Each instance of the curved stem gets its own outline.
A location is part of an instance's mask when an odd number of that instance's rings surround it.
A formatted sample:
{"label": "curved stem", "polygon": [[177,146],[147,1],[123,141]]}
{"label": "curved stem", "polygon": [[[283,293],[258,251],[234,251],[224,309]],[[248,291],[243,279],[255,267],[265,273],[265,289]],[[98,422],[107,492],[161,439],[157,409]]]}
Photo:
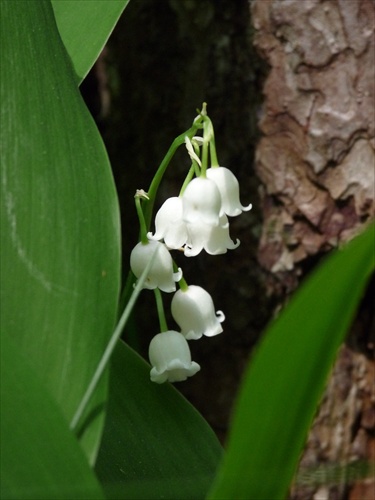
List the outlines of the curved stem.
{"label": "curved stem", "polygon": [[[183,276],[182,276],[180,280],[178,281],[179,287],[182,291],[187,291],[188,287],[188,285],[186,281]],[[173,259],[173,268],[174,272],[176,272],[178,271],[178,267],[175,261]]]}
{"label": "curved stem", "polygon": [[188,285],[185,279],[182,277],[180,281],[178,282],[179,286],[182,291],[187,291],[188,289]]}
{"label": "curved stem", "polygon": [[179,196],[181,197],[183,194],[187,186],[192,179],[194,175],[195,171],[195,167],[194,162],[190,168],[188,173],[180,190]]}
{"label": "curved stem", "polygon": [[135,195],[135,200],[136,208],[140,226],[140,239],[141,241],[144,245],[148,243],[147,232],[147,228],[143,211],[142,209],[141,202],[140,198],[138,194]]}
{"label": "curved stem", "polygon": [[152,181],[148,190],[148,195],[150,199],[145,203],[145,209],[144,211],[146,226],[149,229],[151,221],[153,208],[158,188],[165,172],[172,158],[179,146],[185,143],[185,137],[187,136],[191,139],[201,127],[201,123],[203,119],[201,115],[199,115],[194,121],[192,127],[174,139],[168,151],[162,161]]}
{"label": "curved stem", "polygon": [[212,168],[219,167],[219,166],[216,149],[215,140],[214,130],[213,125],[211,120],[209,120],[210,122],[210,133],[211,137],[210,142],[210,150],[211,166]]}
{"label": "curved stem", "polygon": [[131,313],[137,299],[143,287],[144,283],[154,261],[157,252],[157,248],[152,255],[147,265],[139,279],[129,300],[123,312],[113,333],[101,358],[90,382],[82,398],[70,423],[70,429],[75,430],[100,380],[109,361],[115,347],[120,337],[124,327]]}
{"label": "curved stem", "polygon": [[203,136],[202,157],[202,161],[201,172],[200,177],[204,178],[206,177],[206,173],[208,162],[208,151],[209,143],[210,137],[209,139],[208,124],[207,119],[205,119],[203,126]]}

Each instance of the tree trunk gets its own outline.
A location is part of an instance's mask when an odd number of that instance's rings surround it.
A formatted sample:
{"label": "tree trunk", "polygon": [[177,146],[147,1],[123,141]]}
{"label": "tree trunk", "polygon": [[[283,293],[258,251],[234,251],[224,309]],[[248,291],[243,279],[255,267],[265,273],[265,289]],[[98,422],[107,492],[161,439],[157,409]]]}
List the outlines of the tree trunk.
{"label": "tree trunk", "polygon": [[[262,190],[264,221],[258,256],[268,275],[268,290],[282,299],[296,288],[301,277],[314,265],[324,252],[349,240],[374,218],[375,111],[374,92],[374,2],[370,0],[304,0],[255,0],[252,5],[253,23],[257,31],[255,45],[271,67],[264,87],[265,101],[260,125],[263,136],[256,149],[256,170],[264,185]],[[349,489],[344,475],[352,461],[373,461],[375,457],[374,445],[375,415],[373,385],[375,371],[373,357],[374,339],[369,336],[374,325],[371,304],[365,301],[346,345],[342,347],[310,435],[301,465],[312,468],[325,463],[337,472],[332,484],[324,475],[315,484],[302,480],[293,488],[292,498],[374,500],[375,482],[368,480],[356,483]],[[331,467],[346,464],[343,469]]]}

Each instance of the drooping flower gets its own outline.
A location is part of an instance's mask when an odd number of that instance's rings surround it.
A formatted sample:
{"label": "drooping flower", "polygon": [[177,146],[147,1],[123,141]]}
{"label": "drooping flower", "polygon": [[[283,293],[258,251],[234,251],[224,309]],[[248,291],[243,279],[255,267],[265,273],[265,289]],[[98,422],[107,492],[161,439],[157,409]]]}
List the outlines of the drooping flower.
{"label": "drooping flower", "polygon": [[203,335],[211,337],[221,333],[223,330],[221,323],[226,319],[222,311],[215,312],[213,301],[211,295],[200,286],[193,285],[189,285],[187,290],[178,290],[174,295],[171,304],[171,311],[174,319],[181,329],[181,332],[186,339],[199,339]]}
{"label": "drooping flower", "polygon": [[171,382],[183,381],[192,376],[200,370],[200,365],[191,360],[191,355],[189,346],[187,341],[183,335],[176,331],[167,331],[158,334],[152,339],[149,348],[149,359],[152,367],[150,374],[151,381],[161,384],[167,380]]}
{"label": "drooping flower", "polygon": [[222,205],[220,192],[215,182],[207,178],[198,177],[189,182],[182,196],[183,212],[183,220],[187,223],[203,223],[211,226],[215,226],[219,225],[219,217],[221,214],[221,207]]}
{"label": "drooping flower", "polygon": [[252,204],[245,206],[241,205],[239,195],[239,182],[233,173],[228,169],[224,167],[214,167],[207,169],[206,174],[208,179],[212,180],[217,186],[221,196],[223,212],[229,216],[236,216],[242,213],[242,211],[248,211],[252,208]]}
{"label": "drooping flower", "polygon": [[238,247],[240,243],[238,239],[234,241],[230,238],[228,217],[222,211],[220,215],[222,202],[219,190],[214,181],[203,178],[195,178],[188,185],[182,197],[174,197],[167,199],[156,214],[155,223],[155,233],[147,233],[148,239],[157,241],[163,239],[169,249],[183,249],[186,256],[190,257],[198,255],[203,249],[211,255],[223,254]]}
{"label": "drooping flower", "polygon": [[231,240],[229,233],[229,224],[228,219],[225,214],[220,217],[218,226],[212,226],[202,223],[188,224],[188,238],[187,243],[184,248],[184,252],[185,256],[190,257],[196,256],[204,249],[208,254],[213,255],[223,254],[230,250],[237,248],[240,244],[239,238],[235,242]]}
{"label": "drooping flower", "polygon": [[176,273],[173,272],[173,263],[171,255],[165,245],[157,241],[150,241],[146,244],[138,243],[132,250],[130,258],[130,264],[132,271],[137,278],[139,278],[150,260],[153,259],[150,270],[142,288],[153,289],[158,288],[165,292],[174,292],[176,288],[175,282],[179,281],[183,275],[181,269]]}
{"label": "drooping flower", "polygon": [[166,200],[160,208],[155,217],[155,234],[149,233],[147,235],[150,240],[159,240],[163,239],[167,247],[173,249],[181,248],[186,242],[188,238],[186,224],[183,220],[182,215],[183,217],[182,197],[171,197]]}
{"label": "drooping flower", "polygon": [[220,217],[218,226],[212,226],[201,221],[193,223],[185,223],[182,218],[182,202],[181,198],[174,197],[167,200],[158,211],[155,220],[156,229],[154,234],[148,233],[147,235],[150,240],[159,240],[163,239],[167,247],[171,249],[184,249],[185,256],[189,257],[198,255],[204,248],[209,254],[214,255],[226,253],[228,249],[234,249],[238,247],[240,243],[238,239],[235,242],[231,240],[229,233],[229,224],[228,219],[225,214]]}

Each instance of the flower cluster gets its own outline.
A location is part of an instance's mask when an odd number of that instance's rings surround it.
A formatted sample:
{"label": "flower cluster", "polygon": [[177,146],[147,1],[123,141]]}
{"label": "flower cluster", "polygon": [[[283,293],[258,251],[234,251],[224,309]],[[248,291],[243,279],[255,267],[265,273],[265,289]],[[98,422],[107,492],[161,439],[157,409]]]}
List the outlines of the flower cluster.
{"label": "flower cluster", "polygon": [[[180,142],[184,141],[192,161],[192,165],[179,195],[167,199],[156,214],[154,234],[148,230],[150,220],[148,206],[155,199],[156,191],[166,167],[167,162],[163,161],[157,172],[148,192],[138,191],[135,197],[141,230],[141,240],[131,252],[130,265],[135,277],[139,279],[147,266],[148,272],[143,282],[143,288],[155,290],[161,331],[152,340],[149,347],[149,357],[152,367],[150,376],[152,381],[157,383],[182,381],[200,371],[200,366],[191,359],[188,341],[199,339],[203,336],[212,337],[223,332],[222,323],[225,317],[222,311],[216,311],[211,295],[200,286],[187,284],[180,269],[174,264],[170,250],[181,250],[186,257],[195,257],[204,249],[210,255],[222,254],[239,246],[239,240],[234,241],[230,238],[228,217],[234,217],[251,209],[251,205],[243,206],[240,201],[238,180],[230,170],[218,165],[215,146],[212,122],[208,117],[204,105],[203,110],[194,121],[192,126]],[[175,292],[171,304],[171,315],[181,331],[169,330],[166,324],[160,291],[168,293]],[[203,129],[203,137],[194,136],[198,129]],[[211,166],[207,166],[210,152]],[[176,282],[180,287],[176,292]],[[146,205],[144,210],[141,201]]]}
{"label": "flower cluster", "polygon": [[235,176],[228,168],[218,166],[207,169],[205,177],[196,177],[189,183],[181,196],[167,199],[158,212],[155,219],[155,234],[149,232],[147,236],[151,240],[158,241],[163,240],[169,249],[183,249],[185,256],[191,257],[197,255],[203,250],[212,255],[222,254],[238,247],[240,243],[238,238],[235,242],[230,238],[228,216],[236,216],[251,209],[252,205],[242,206],[239,197],[239,184]]}

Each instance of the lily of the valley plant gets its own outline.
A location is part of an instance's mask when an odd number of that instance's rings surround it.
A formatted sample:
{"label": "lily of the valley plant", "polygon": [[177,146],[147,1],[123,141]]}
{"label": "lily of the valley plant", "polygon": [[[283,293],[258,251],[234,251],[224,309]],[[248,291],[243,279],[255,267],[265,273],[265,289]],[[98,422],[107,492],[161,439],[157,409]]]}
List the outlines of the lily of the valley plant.
{"label": "lily of the valley plant", "polygon": [[[192,360],[188,340],[214,336],[223,332],[222,323],[225,319],[224,312],[215,310],[212,296],[198,285],[188,285],[182,272],[174,262],[171,251],[182,251],[186,257],[196,256],[203,250],[212,255],[223,254],[238,247],[241,241],[233,241],[230,234],[228,217],[233,217],[251,209],[251,204],[244,206],[240,202],[238,181],[233,173],[228,169],[218,165],[213,125],[207,114],[205,103],[202,110],[193,122],[192,127],[184,134],[177,137],[156,173],[147,193],[143,190],[137,190],[135,197],[136,207],[140,224],[140,241],[131,252],[130,265],[135,277],[139,278],[151,259],[153,260],[145,281],[143,287],[154,290],[161,331],[152,340],[149,347],[149,357],[152,367],[150,376],[152,381],[157,383],[182,381],[200,371],[200,366]],[[185,145],[192,162],[179,194],[167,199],[156,214],[154,234],[150,231],[151,213],[158,187],[171,158],[181,144]],[[175,292],[171,305],[172,316],[180,328],[180,332],[168,329],[165,317],[161,292],[169,293]],[[196,135],[201,130],[202,136]]]}

